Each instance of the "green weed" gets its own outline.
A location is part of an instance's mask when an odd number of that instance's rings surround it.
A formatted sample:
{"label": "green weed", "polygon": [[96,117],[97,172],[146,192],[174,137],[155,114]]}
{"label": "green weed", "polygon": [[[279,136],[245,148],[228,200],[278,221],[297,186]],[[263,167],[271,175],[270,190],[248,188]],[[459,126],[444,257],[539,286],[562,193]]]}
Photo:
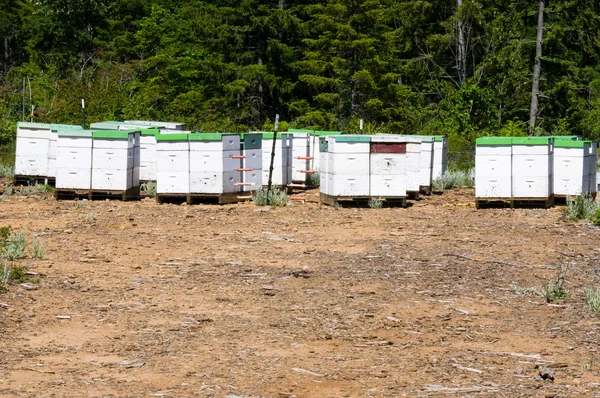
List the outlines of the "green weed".
{"label": "green weed", "polygon": [[595,222],[598,220],[599,212],[598,213],[600,207],[597,201],[589,195],[579,195],[575,197],[567,196],[567,207],[565,211],[566,217],[575,221],[583,219],[593,220]]}
{"label": "green weed", "polygon": [[157,188],[155,183],[151,181],[147,181],[149,182],[142,183],[140,187],[141,192],[142,191],[146,193],[145,194],[151,197],[155,197],[156,195],[156,188]]}
{"label": "green weed", "polygon": [[14,168],[10,166],[2,164],[0,164],[0,178],[11,178],[11,180],[14,176]]}
{"label": "green weed", "polygon": [[95,222],[97,217],[96,211],[97,210],[93,209],[86,215],[85,221],[88,223],[92,223]]}
{"label": "green weed", "polygon": [[267,188],[262,188],[254,192],[253,201],[256,205],[261,206],[271,205],[272,206],[283,206],[287,204],[289,200],[289,197],[285,191],[282,191],[276,188],[267,193]]}
{"label": "green weed", "polygon": [[308,179],[308,183],[310,186],[319,187],[320,187],[320,173],[318,172],[313,173],[315,174],[309,174]]}
{"label": "green weed", "polygon": [[473,187],[473,183],[469,172],[464,170],[447,170],[443,175],[438,177],[433,180],[432,184],[434,190],[439,191],[450,189],[457,187]]}
{"label": "green weed", "polygon": [[369,208],[374,209],[378,209],[382,208],[383,204],[383,201],[381,200],[375,199],[371,199],[369,202]]}
{"label": "green weed", "polygon": [[591,288],[585,290],[586,297],[586,301],[589,308],[592,312],[600,312],[600,289],[591,289]]}
{"label": "green weed", "polygon": [[535,287],[522,287],[518,284],[514,282],[512,282],[510,286],[517,294],[540,297],[543,294]]}
{"label": "green weed", "polygon": [[18,260],[24,258],[27,244],[24,232],[20,232],[15,234],[13,233],[9,236],[5,243],[4,250],[4,255],[7,260],[12,261]]}
{"label": "green weed", "polygon": [[36,237],[34,237],[33,240],[33,249],[34,257],[38,259],[43,259],[45,255],[46,249],[46,245]]}
{"label": "green weed", "polygon": [[559,276],[556,281],[553,280],[549,281],[547,285],[542,288],[541,293],[546,299],[547,303],[557,302],[561,302],[565,300],[568,296],[568,290],[564,287],[567,268],[561,265],[561,271]]}

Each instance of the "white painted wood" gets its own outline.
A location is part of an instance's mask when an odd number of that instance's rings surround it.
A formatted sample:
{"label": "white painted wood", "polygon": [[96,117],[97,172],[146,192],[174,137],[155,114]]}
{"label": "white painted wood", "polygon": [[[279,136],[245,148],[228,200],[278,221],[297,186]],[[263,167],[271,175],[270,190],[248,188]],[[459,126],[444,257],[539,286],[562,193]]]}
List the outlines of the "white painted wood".
{"label": "white painted wood", "polygon": [[190,193],[205,193],[216,194],[236,192],[240,192],[241,188],[235,184],[242,182],[241,177],[241,173],[234,171],[230,171],[226,172],[194,172],[190,173]]}
{"label": "white painted wood", "polygon": [[234,150],[230,150],[221,152],[215,151],[198,151],[190,150],[190,172],[194,173],[199,172],[206,172],[210,173],[217,172],[225,172],[234,171],[242,166],[242,159],[236,158],[232,158],[232,156],[240,156],[240,149]]}
{"label": "white painted wood", "polygon": [[480,155],[478,154],[475,159],[475,169],[477,175],[486,176],[492,176],[497,177],[506,176],[510,177],[512,168],[512,156],[504,154],[500,155]]}
{"label": "white painted wood", "polygon": [[157,171],[157,193],[170,194],[186,194],[190,192],[190,177],[189,170],[185,171],[163,171],[159,168]]}
{"label": "white painted wood", "polygon": [[406,185],[406,175],[370,175],[370,196],[391,196],[395,197],[402,196],[406,196],[407,192]]}
{"label": "white painted wood", "polygon": [[516,198],[547,198],[553,194],[552,184],[553,182],[553,176],[513,176],[512,181],[512,195]]}
{"label": "white painted wood", "polygon": [[370,168],[370,153],[336,153],[328,152],[329,163],[328,166],[328,173],[335,175],[359,175],[363,174],[368,176]]}
{"label": "white painted wood", "polygon": [[358,142],[336,141],[334,136],[327,140],[329,145],[328,152],[331,153],[335,153],[358,154],[366,154],[370,153],[370,142]]}
{"label": "white painted wood", "polygon": [[552,164],[550,155],[539,155],[529,154],[527,155],[513,154],[512,161],[512,172],[515,177],[526,177],[533,176],[538,177],[550,176],[552,173]]}
{"label": "white painted wood", "polygon": [[338,175],[328,174],[329,178],[327,189],[330,196],[370,196],[370,178],[369,174],[353,175],[342,174]]}
{"label": "white painted wood", "polygon": [[370,175],[406,175],[406,161],[407,157],[406,154],[373,153],[370,153]]}
{"label": "white painted wood", "polygon": [[476,197],[479,198],[508,198],[512,197],[511,175],[497,176],[486,176],[476,173],[475,181]]}

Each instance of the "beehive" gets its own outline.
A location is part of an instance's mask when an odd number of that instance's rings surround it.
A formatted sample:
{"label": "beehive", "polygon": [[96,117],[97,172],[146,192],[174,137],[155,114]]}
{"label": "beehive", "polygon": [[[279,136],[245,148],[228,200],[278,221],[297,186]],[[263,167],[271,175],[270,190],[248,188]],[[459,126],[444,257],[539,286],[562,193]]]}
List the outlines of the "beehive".
{"label": "beehive", "polygon": [[91,179],[92,175],[92,153],[93,139],[91,130],[59,130],[57,144],[56,181],[56,189],[63,189],[87,190],[91,189],[92,183]]}
{"label": "beehive", "polygon": [[595,185],[589,180],[595,178],[595,166],[592,174],[590,170],[591,163],[590,159],[593,153],[591,141],[580,141],[556,140],[554,146],[554,194],[561,196],[583,195],[592,193]]}
{"label": "beehive", "polygon": [[308,174],[303,171],[310,170],[310,139],[312,131],[310,130],[305,130],[289,129],[293,136],[292,151],[292,180],[294,183],[305,184],[308,182]]}
{"label": "beehive", "polygon": [[48,165],[48,170],[47,177],[56,177],[56,165],[57,153],[58,131],[61,130],[75,130],[79,131],[83,130],[81,126],[75,125],[56,124],[52,124],[51,127],[50,138],[49,142]]}
{"label": "beehive", "polygon": [[[273,164],[272,185],[275,186],[285,187],[292,182],[292,165],[293,137],[291,133],[281,133],[277,138],[275,145],[275,154]],[[273,145],[273,139],[274,133],[262,133],[262,162],[263,172],[262,183],[264,187],[268,184],[269,172],[271,161],[271,156]]]}
{"label": "beehive", "polygon": [[166,135],[156,135],[157,147],[157,170],[156,174],[157,188],[157,194],[176,194],[187,195],[190,191],[190,177],[189,134],[166,134]]}
{"label": "beehive", "polygon": [[408,163],[407,148],[408,142],[401,137],[389,136],[372,136],[370,146],[370,196],[391,197],[406,196],[407,192],[407,182],[406,175]]}
{"label": "beehive", "polygon": [[553,139],[549,137],[517,137],[512,139],[512,195],[516,198],[547,198],[553,195]]}
{"label": "beehive", "polygon": [[51,125],[39,123],[28,123],[18,122],[17,127],[15,167],[14,172],[16,176],[36,176],[47,177],[49,169],[49,158],[51,131]]}
{"label": "beehive", "polygon": [[476,197],[481,198],[508,198],[512,197],[512,139],[509,137],[484,137],[476,139],[475,174],[475,179]]}
{"label": "beehive", "polygon": [[432,170],[432,178],[435,179],[441,176],[446,172],[448,165],[448,138],[445,136],[441,136],[432,136],[434,141],[433,155]]}
{"label": "beehive", "polygon": [[310,156],[308,167],[309,170],[313,170],[316,172],[320,172],[320,138],[323,137],[340,135],[343,133],[336,131],[311,131],[309,139],[309,158]]}
{"label": "beehive", "polygon": [[92,190],[125,191],[139,187],[139,174],[140,160],[139,155],[140,135],[140,131],[94,131],[92,134],[93,141],[92,158],[92,182],[91,186]]}
{"label": "beehive", "polygon": [[321,173],[327,174],[328,179],[325,187],[327,195],[338,196],[357,197],[370,195],[370,148],[371,136],[351,135],[345,136],[341,135],[339,136],[330,136],[326,138],[327,146],[327,166],[322,165]]}
{"label": "beehive", "polygon": [[234,134],[204,133],[189,134],[190,178],[190,194],[217,194],[235,192],[239,192],[242,179],[242,174],[240,170],[242,163],[240,147],[240,135]]}
{"label": "beehive", "polygon": [[262,138],[262,134],[254,133],[241,134],[241,143],[242,167],[242,190],[247,192],[257,190],[261,188],[263,184],[263,171]]}
{"label": "beehive", "polygon": [[156,181],[157,163],[157,146],[156,137],[159,133],[159,129],[142,129],[140,137],[140,181]]}

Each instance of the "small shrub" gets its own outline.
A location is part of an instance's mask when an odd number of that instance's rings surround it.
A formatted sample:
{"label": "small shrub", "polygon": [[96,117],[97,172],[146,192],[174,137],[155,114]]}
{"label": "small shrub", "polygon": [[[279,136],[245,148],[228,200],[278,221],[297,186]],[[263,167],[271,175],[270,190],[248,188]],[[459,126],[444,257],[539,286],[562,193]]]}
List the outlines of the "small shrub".
{"label": "small shrub", "polygon": [[3,195],[12,195],[14,192],[14,187],[11,185],[9,185],[5,187]]}
{"label": "small shrub", "polygon": [[86,201],[80,200],[76,200],[75,203],[75,207],[78,209],[84,207],[86,205]]}
{"label": "small shrub", "polygon": [[4,261],[3,260],[1,264],[0,262],[0,287],[3,286],[7,285],[10,280],[10,268],[8,264],[4,263]]}
{"label": "small shrub", "polygon": [[440,191],[450,189],[457,187],[473,187],[471,176],[469,172],[464,170],[447,170],[443,175],[438,177],[433,180],[432,184],[434,190]]}
{"label": "small shrub", "polygon": [[522,287],[516,283],[514,281],[510,286],[517,294],[540,297],[543,294],[535,287]]}
{"label": "small shrub", "polygon": [[561,266],[561,271],[559,276],[556,281],[550,281],[547,285],[542,288],[541,293],[546,299],[547,303],[557,302],[561,302],[565,300],[568,296],[568,290],[564,286],[566,274],[566,268],[563,266]]}
{"label": "small shrub", "polygon": [[1,250],[5,250],[4,249],[8,240],[11,235],[12,231],[12,227],[10,226],[6,226],[4,227],[0,227],[0,240]]}
{"label": "small shrub", "polygon": [[34,257],[38,259],[43,259],[45,255],[46,249],[46,245],[36,237],[34,237],[33,240],[33,249]]}
{"label": "small shrub", "polygon": [[86,215],[85,221],[88,223],[93,223],[96,219],[97,218],[96,211],[97,210],[93,209]]}
{"label": "small shrub", "polygon": [[141,191],[145,192],[145,194],[151,197],[155,197],[156,195],[156,184],[151,181],[147,181],[149,182],[142,183],[140,187]]}
{"label": "small shrub", "polygon": [[12,261],[18,260],[24,258],[27,244],[24,232],[20,232],[15,234],[11,234],[8,238],[5,244],[5,248],[4,255],[7,260]]}
{"label": "small shrub", "polygon": [[333,208],[338,210],[343,208],[342,204],[336,201],[335,203],[334,201]]}
{"label": "small shrub", "polygon": [[600,312],[600,289],[595,289],[595,290],[590,288],[585,290],[587,304],[589,308],[592,312]]}
{"label": "small shrub", "polygon": [[13,167],[2,164],[0,164],[0,178],[11,178],[11,180],[14,176],[14,171]]}
{"label": "small shrub", "polygon": [[27,274],[28,270],[29,269],[25,266],[11,265],[10,268],[10,275],[9,282],[21,283],[28,282],[29,279]]}
{"label": "small shrub", "polygon": [[369,207],[372,209],[378,209],[382,208],[383,204],[383,201],[381,200],[375,199],[371,199],[369,202]]}
{"label": "small shrub", "polygon": [[315,174],[309,174],[308,181],[309,186],[320,187],[320,173],[318,172],[313,173]]}
{"label": "small shrub", "polygon": [[286,192],[275,188],[268,192],[266,188],[262,188],[254,192],[253,201],[256,205],[261,206],[271,205],[272,206],[283,206],[287,204],[289,200],[289,197]]}
{"label": "small shrub", "polygon": [[599,207],[598,203],[594,198],[589,195],[579,195],[574,198],[570,196],[567,197],[567,207],[565,211],[566,217],[570,219],[575,221],[583,219],[586,219],[594,221],[598,220],[598,213]]}
{"label": "small shrub", "polygon": [[582,370],[590,372],[595,371],[597,364],[597,362],[593,354],[592,354],[590,358],[582,365]]}

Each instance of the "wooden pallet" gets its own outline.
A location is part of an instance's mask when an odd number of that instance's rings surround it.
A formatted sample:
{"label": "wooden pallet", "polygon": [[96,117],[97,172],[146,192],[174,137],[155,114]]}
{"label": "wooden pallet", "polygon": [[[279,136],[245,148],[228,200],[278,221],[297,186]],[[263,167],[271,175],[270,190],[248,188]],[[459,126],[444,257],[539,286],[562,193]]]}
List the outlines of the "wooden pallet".
{"label": "wooden pallet", "polygon": [[56,199],[60,200],[64,199],[69,200],[84,198],[90,200],[107,200],[105,199],[126,201],[135,200],[139,200],[140,196],[140,192],[139,187],[134,187],[124,191],[120,190],[88,190],[66,189],[55,189],[54,196],[55,194]]}
{"label": "wooden pallet", "polygon": [[45,184],[55,186],[55,181],[56,181],[55,177],[39,176],[35,176],[15,175],[13,178],[13,185],[17,186],[20,185],[28,186],[26,185]]}
{"label": "wooden pallet", "polygon": [[320,196],[320,202],[332,206],[336,206],[334,205],[344,203],[351,204],[357,206],[368,206],[371,201],[377,200],[381,201],[390,206],[403,207],[407,207],[407,196],[389,197],[382,197],[360,196],[353,197],[347,196],[334,196],[321,193]]}
{"label": "wooden pallet", "polygon": [[419,188],[419,193],[429,196],[432,194],[432,186],[428,186],[422,185]]}
{"label": "wooden pallet", "polygon": [[420,192],[418,191],[407,191],[407,198],[411,200],[418,200],[420,195],[419,196]]}
{"label": "wooden pallet", "polygon": [[486,208],[508,208],[506,207],[515,208],[544,208],[546,209],[552,207],[554,203],[554,196],[552,195],[547,198],[478,198],[474,201],[477,209]]}
{"label": "wooden pallet", "polygon": [[157,193],[155,198],[158,203],[170,203],[174,202],[178,203],[197,204],[206,204],[210,203],[217,204],[229,204],[252,200],[252,192],[235,192],[231,193],[225,193],[217,194],[205,193],[171,194]]}

